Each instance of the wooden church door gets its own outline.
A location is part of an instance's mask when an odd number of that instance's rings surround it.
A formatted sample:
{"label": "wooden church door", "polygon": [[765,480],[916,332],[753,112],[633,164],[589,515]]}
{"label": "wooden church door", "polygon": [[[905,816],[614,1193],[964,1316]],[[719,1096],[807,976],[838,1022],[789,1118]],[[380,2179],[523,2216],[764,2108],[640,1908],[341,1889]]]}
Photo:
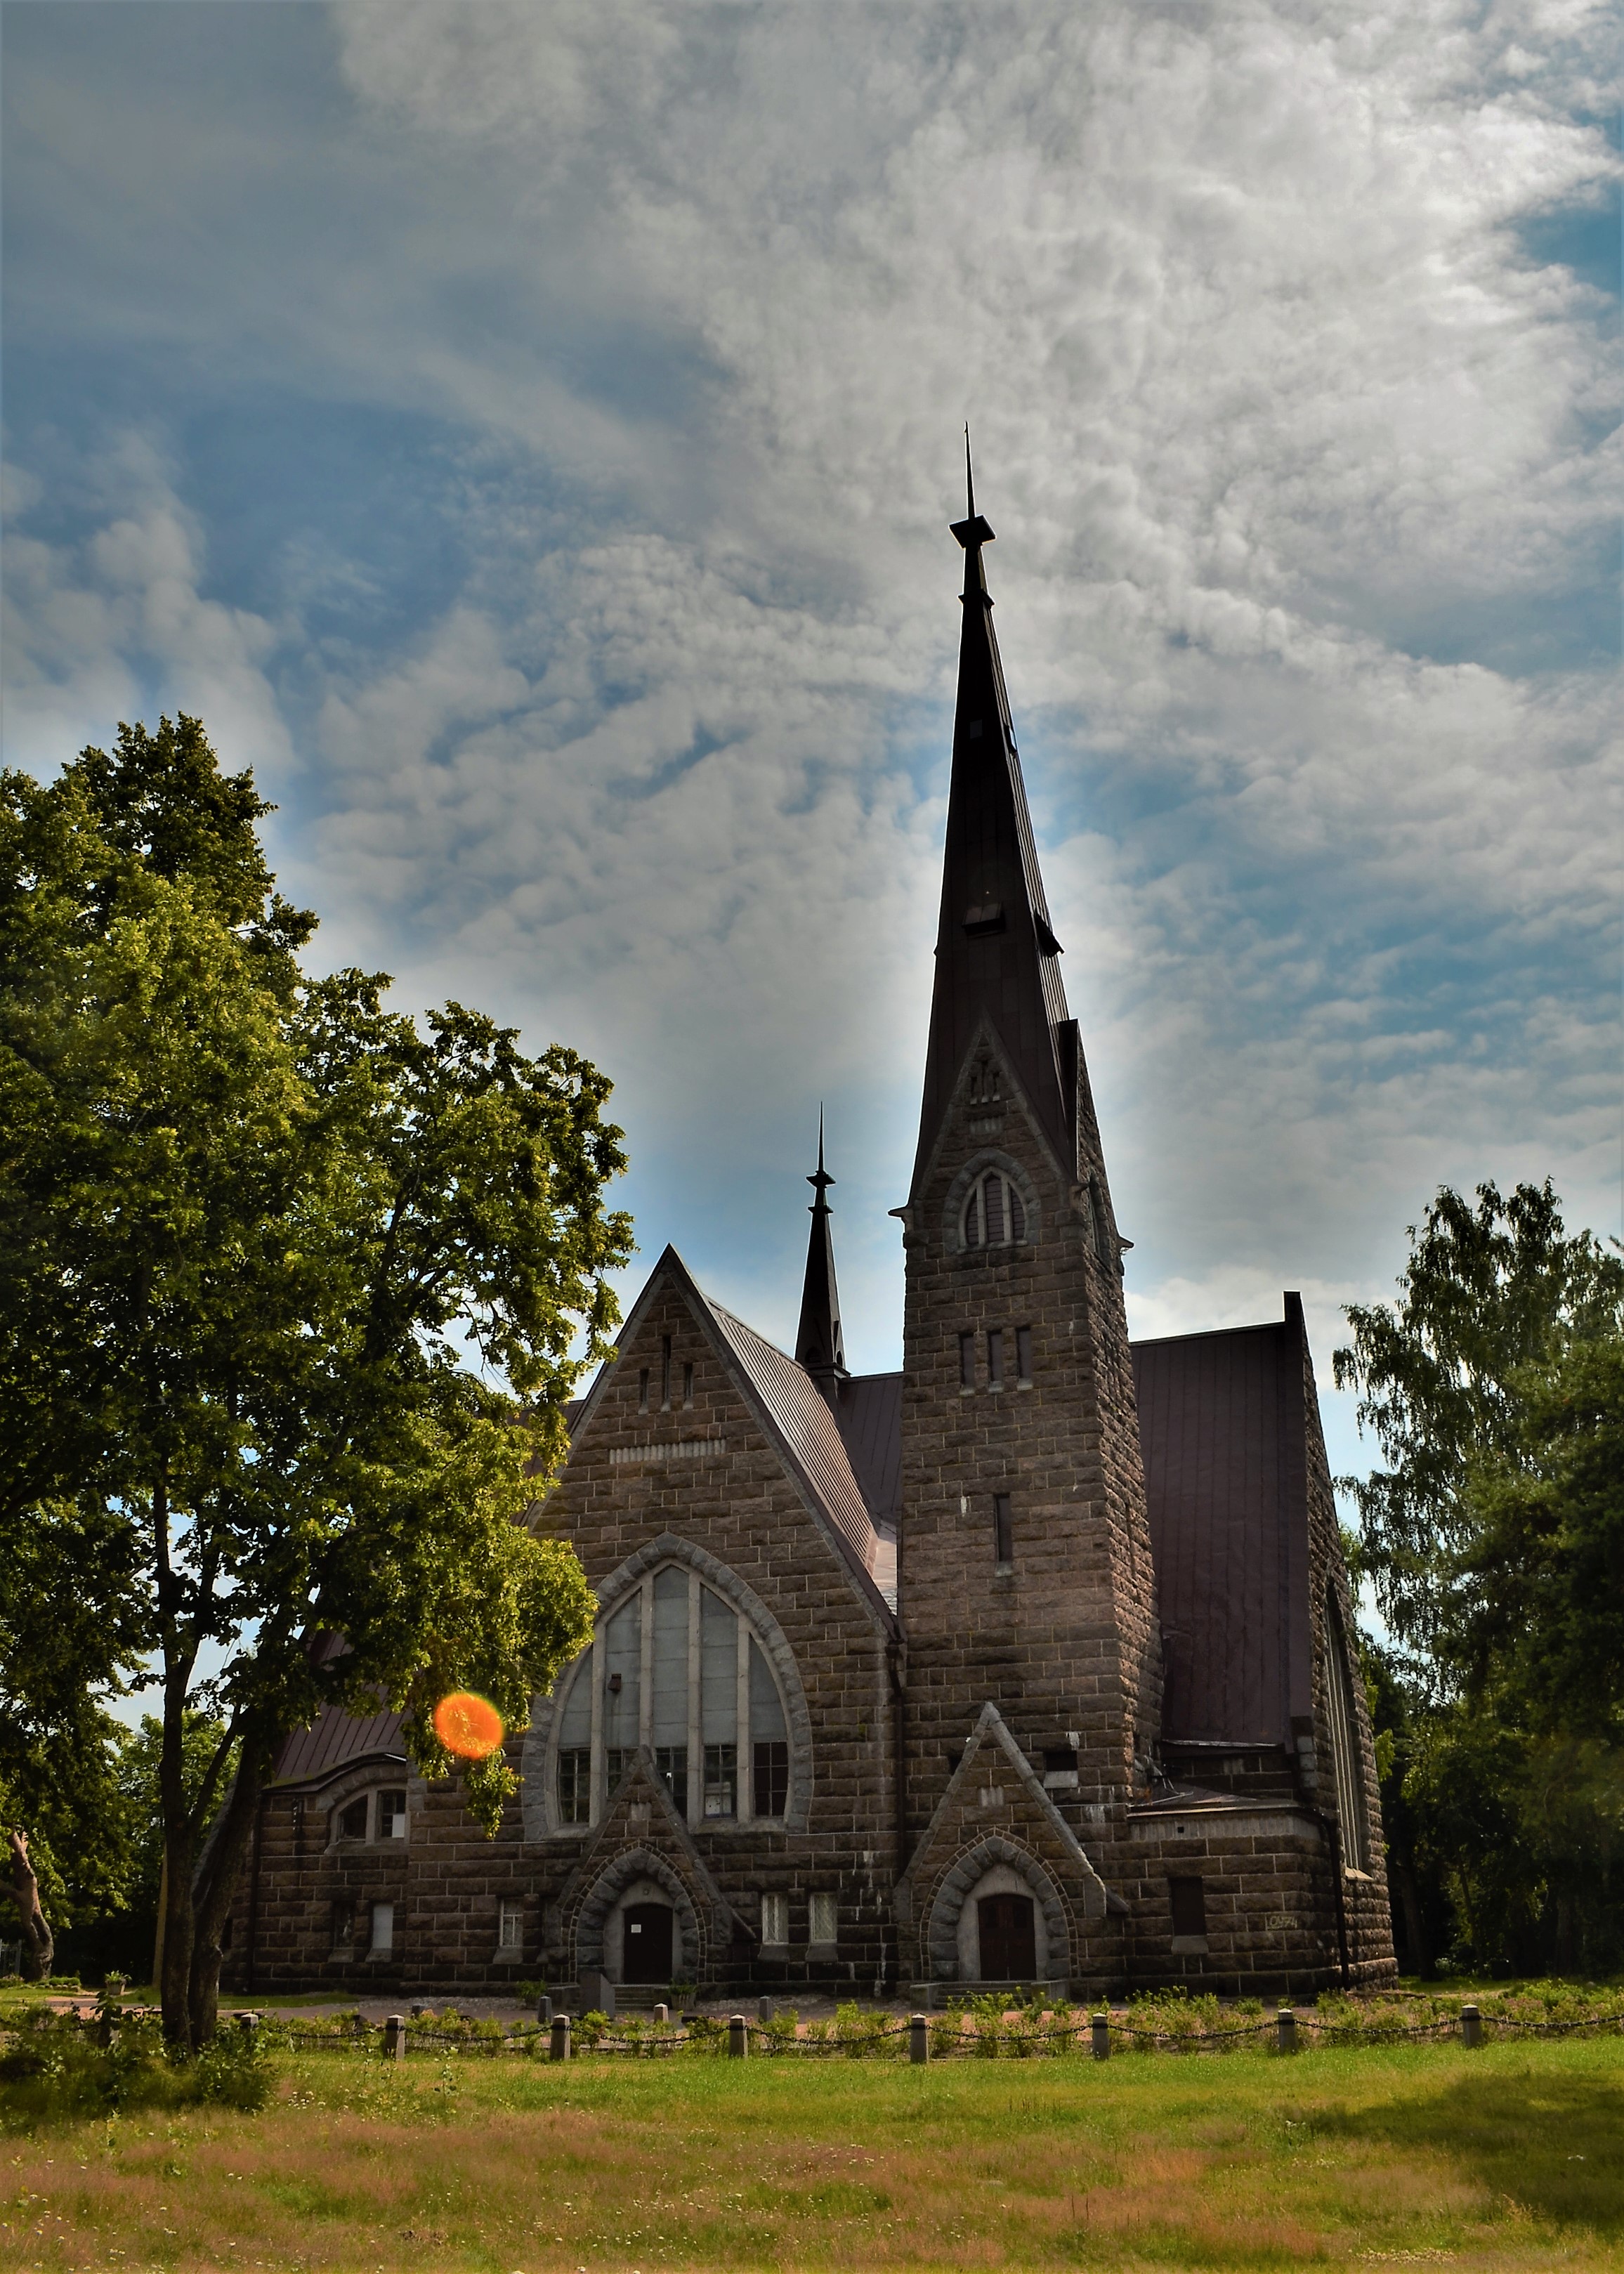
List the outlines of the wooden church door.
{"label": "wooden church door", "polygon": [[981,1978],[996,1982],[1032,1981],[1036,1976],[1034,1911],[1033,1899],[1011,1893],[1000,1893],[979,1899],[978,1907]]}
{"label": "wooden church door", "polygon": [[623,1916],[624,1956],[622,1977],[627,1984],[663,1984],[670,1981],[672,1970],[673,1913],[669,1905],[655,1902],[628,1905]]}

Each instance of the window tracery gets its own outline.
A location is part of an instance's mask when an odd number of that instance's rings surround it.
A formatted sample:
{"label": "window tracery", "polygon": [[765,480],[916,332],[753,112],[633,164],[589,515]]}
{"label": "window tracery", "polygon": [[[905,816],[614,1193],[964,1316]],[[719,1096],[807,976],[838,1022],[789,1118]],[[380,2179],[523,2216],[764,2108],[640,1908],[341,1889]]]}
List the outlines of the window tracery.
{"label": "window tracery", "polygon": [[691,1823],[733,1823],[752,1818],[782,1819],[789,1809],[792,1760],[786,1707],[768,1656],[748,1619],[690,1569],[673,1562],[644,1574],[636,1589],[603,1623],[595,1643],[564,1676],[558,1721],[554,1797],[555,1821],[562,1827],[595,1822],[641,1746],[648,1746],[677,1811]]}
{"label": "window tracery", "polygon": [[996,1165],[982,1171],[973,1183],[964,1202],[960,1220],[961,1242],[966,1250],[1021,1243],[1026,1238],[1026,1210],[1023,1197],[1014,1179]]}

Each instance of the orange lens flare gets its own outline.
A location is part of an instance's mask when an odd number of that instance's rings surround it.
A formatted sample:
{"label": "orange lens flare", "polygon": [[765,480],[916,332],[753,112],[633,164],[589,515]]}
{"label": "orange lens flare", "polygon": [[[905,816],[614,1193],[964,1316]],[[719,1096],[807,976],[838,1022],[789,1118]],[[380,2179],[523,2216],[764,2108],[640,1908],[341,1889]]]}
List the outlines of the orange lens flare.
{"label": "orange lens flare", "polygon": [[483,1759],[496,1751],[503,1743],[504,1729],[500,1716],[489,1702],[473,1692],[459,1691],[444,1698],[435,1707],[432,1719],[436,1734],[447,1750],[465,1759]]}

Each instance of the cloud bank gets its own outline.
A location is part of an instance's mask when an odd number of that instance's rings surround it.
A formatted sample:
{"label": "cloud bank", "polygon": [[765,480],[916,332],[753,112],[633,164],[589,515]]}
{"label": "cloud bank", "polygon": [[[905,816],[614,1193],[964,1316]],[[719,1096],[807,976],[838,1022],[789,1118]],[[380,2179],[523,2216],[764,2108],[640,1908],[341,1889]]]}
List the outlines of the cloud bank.
{"label": "cloud bank", "polygon": [[[793,1330],[803,1156],[820,1096],[830,1103],[849,1349],[861,1365],[895,1358],[900,1276],[895,1239],[922,1059],[954,644],[960,426],[974,422],[999,625],[1071,994],[1095,1074],[1141,1331],[1270,1314],[1285,1284],[1304,1288],[1323,1367],[1342,1302],[1388,1284],[1410,1221],[1439,1182],[1553,1172],[1577,1219],[1618,1228],[1617,787],[1611,585],[1618,515],[1616,304],[1590,252],[1617,194],[1605,11],[1568,0],[1504,6],[692,7],[356,0],[334,11],[208,11],[179,71],[165,11],[135,4],[8,18],[11,200],[8,747],[41,770],[141,704],[184,704],[273,785],[284,870],[323,910],[326,952],[392,967],[414,1000],[457,992],[595,1052],[620,1083],[644,1251],[673,1236],[716,1292],[780,1337]],[[184,137],[178,115],[206,99],[213,131]]]}

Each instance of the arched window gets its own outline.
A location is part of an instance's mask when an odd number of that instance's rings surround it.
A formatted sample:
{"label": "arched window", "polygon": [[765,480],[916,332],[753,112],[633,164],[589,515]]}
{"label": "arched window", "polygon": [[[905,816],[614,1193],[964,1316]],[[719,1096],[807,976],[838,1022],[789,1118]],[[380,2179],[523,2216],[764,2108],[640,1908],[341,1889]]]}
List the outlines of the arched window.
{"label": "arched window", "polygon": [[1334,1591],[1327,1588],[1326,1604],[1327,1683],[1335,1797],[1343,1867],[1365,1870],[1367,1856],[1362,1770],[1351,1673],[1342,1623]]}
{"label": "arched window", "polygon": [[594,1822],[642,1746],[648,1746],[676,1809],[691,1823],[783,1818],[789,1801],[791,1753],[785,1707],[768,1658],[746,1619],[691,1570],[673,1562],[644,1575],[637,1588],[604,1623],[597,1643],[563,1676],[556,1760],[556,1816],[561,1826]]}
{"label": "arched window", "polygon": [[966,1250],[1018,1243],[1025,1239],[1026,1231],[1025,1206],[1014,1181],[996,1166],[982,1172],[974,1181],[965,1201],[960,1224],[962,1244]]}
{"label": "arched window", "polygon": [[407,1792],[400,1787],[386,1787],[357,1794],[334,1809],[330,1818],[330,1840],[335,1847],[406,1840],[408,1826]]}

